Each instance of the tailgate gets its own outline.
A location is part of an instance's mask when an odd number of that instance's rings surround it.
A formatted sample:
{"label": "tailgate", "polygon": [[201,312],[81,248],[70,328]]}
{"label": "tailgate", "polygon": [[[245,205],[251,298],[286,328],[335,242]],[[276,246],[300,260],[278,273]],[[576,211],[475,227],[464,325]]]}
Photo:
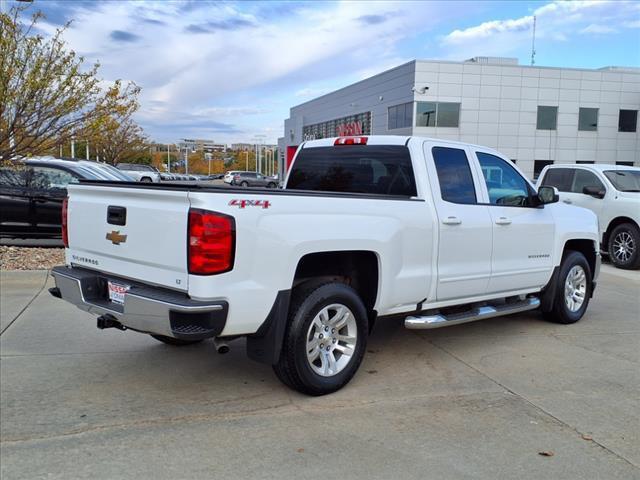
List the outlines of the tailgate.
{"label": "tailgate", "polygon": [[[187,258],[187,227],[189,203],[187,191],[106,186],[78,185],[69,185],[68,222],[69,247],[66,252],[67,263],[157,285],[186,291],[188,287]],[[108,211],[113,212],[108,220]]]}

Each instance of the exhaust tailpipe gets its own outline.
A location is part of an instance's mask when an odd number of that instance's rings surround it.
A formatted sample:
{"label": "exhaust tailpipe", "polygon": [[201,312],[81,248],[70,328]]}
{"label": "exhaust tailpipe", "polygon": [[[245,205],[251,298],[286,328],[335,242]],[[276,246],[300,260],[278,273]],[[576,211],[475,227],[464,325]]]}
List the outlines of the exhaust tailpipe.
{"label": "exhaust tailpipe", "polygon": [[109,314],[105,314],[97,318],[97,329],[103,329],[114,328],[125,331],[127,328],[118,321],[114,316]]}
{"label": "exhaust tailpipe", "polygon": [[214,346],[218,354],[225,354],[229,352],[230,348],[228,344],[217,337],[214,337],[213,340]]}

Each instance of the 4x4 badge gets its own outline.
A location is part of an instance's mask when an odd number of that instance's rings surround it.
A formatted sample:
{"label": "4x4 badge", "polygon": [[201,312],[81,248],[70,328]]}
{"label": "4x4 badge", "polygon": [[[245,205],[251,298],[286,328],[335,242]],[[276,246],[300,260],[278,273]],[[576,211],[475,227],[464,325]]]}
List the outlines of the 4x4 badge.
{"label": "4x4 badge", "polygon": [[113,231],[111,232],[106,234],[106,239],[111,241],[114,245],[118,245],[121,243],[125,243],[127,238],[127,235],[121,235],[119,231]]}

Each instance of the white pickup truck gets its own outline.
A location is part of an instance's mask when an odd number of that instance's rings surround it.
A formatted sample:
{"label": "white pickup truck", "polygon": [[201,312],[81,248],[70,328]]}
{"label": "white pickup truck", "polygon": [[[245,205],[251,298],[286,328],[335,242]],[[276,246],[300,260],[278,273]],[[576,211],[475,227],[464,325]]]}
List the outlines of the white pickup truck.
{"label": "white pickup truck", "polygon": [[574,323],[584,315],[595,286],[600,264],[597,218],[591,211],[559,203],[556,188],[543,186],[537,191],[512,163],[496,151],[478,146],[419,137],[371,136],[310,140],[299,147],[283,190],[229,188],[190,184],[149,184],[97,181],[71,185],[63,213],[63,239],[66,245],[66,265],[53,269],[56,285],[50,293],[98,316],[98,327],[128,329],[149,334],[166,343],[180,346],[213,337],[219,350],[227,349],[227,340],[245,336],[248,357],[272,365],[277,376],[291,388],[316,396],[339,390],[353,377],[366,351],[367,336],[375,321],[399,317],[409,329],[430,329],[539,308],[553,322]]}

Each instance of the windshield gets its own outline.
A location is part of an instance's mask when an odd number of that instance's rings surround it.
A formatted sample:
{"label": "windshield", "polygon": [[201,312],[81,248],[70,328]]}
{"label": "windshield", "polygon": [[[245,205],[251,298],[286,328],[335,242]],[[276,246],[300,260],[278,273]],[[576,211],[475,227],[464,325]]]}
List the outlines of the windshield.
{"label": "windshield", "polygon": [[604,171],[604,174],[617,190],[624,192],[640,192],[640,170],[610,170],[608,171]]}

